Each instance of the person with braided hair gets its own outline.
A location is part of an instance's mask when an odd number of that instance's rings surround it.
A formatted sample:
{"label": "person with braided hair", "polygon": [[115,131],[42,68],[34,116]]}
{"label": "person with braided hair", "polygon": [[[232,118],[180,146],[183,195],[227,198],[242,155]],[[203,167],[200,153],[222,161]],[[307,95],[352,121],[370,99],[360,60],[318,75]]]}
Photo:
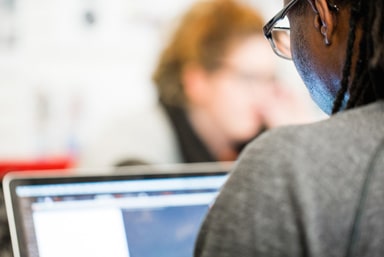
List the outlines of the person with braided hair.
{"label": "person with braided hair", "polygon": [[384,0],[285,0],[283,9],[264,26],[264,33],[276,54],[288,60],[292,59],[312,98],[323,111],[331,115],[329,119],[306,125],[292,126],[270,130],[249,144],[239,158],[227,182],[220,193],[202,225],[195,247],[195,257],[221,256],[266,256],[270,257],[285,256],[337,257],[344,256],[384,256],[384,224],[384,39]]}

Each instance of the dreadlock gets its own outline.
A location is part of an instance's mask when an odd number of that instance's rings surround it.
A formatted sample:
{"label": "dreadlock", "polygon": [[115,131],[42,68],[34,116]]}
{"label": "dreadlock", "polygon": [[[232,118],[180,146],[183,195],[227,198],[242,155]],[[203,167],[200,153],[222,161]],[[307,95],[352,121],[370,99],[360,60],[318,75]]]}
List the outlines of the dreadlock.
{"label": "dreadlock", "polygon": [[[350,28],[347,46],[346,58],[343,71],[343,75],[340,88],[335,100],[333,109],[333,113],[337,112],[343,107],[343,103],[349,88],[349,99],[345,109],[352,108],[373,102],[384,97],[384,90],[380,84],[384,77],[384,19],[383,8],[384,4],[382,0],[377,1],[373,0],[355,0],[351,5]],[[352,64],[352,57],[354,46],[356,39],[356,29],[361,25],[362,33],[362,37],[359,43],[359,53],[354,72],[353,80],[351,82]]]}

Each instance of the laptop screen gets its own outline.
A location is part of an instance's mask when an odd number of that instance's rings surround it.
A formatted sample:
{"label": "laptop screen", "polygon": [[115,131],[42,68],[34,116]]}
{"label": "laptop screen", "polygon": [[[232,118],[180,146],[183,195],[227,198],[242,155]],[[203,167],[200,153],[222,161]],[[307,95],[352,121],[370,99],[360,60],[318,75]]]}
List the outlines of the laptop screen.
{"label": "laptop screen", "polygon": [[209,207],[213,202],[219,190],[227,178],[227,173],[222,171],[215,172],[188,172],[167,174],[127,175],[119,175],[92,177],[52,178],[28,180],[23,183],[19,182],[12,186],[15,196],[13,200],[15,223],[16,234],[22,232],[22,236],[18,235],[18,246],[21,256],[37,257],[65,256],[78,257],[76,256],[155,257],[167,256],[192,257],[196,235]]}

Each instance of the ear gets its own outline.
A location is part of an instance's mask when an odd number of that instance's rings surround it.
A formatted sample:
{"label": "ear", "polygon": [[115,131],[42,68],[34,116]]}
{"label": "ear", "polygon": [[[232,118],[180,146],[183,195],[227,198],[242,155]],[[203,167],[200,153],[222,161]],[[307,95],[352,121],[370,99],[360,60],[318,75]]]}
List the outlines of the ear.
{"label": "ear", "polygon": [[314,21],[314,25],[315,27],[319,32],[323,38],[324,42],[324,44],[328,46],[332,44],[332,41],[334,34],[336,26],[336,17],[334,12],[331,8],[328,2],[327,1],[329,0],[309,0],[313,10],[317,13],[316,14]]}
{"label": "ear", "polygon": [[188,103],[196,105],[204,105],[209,98],[209,91],[208,93],[209,88],[208,75],[206,71],[198,64],[187,64],[183,67],[181,76],[182,84],[186,98]]}

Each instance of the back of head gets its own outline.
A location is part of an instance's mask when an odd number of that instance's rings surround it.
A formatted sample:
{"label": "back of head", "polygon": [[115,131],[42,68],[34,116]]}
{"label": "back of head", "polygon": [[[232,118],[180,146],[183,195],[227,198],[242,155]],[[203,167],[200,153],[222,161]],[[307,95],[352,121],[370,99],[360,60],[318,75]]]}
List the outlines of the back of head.
{"label": "back of head", "polygon": [[192,63],[200,66],[207,71],[213,71],[219,68],[221,59],[225,56],[231,44],[240,39],[253,35],[262,34],[263,18],[251,7],[234,0],[209,0],[207,1],[199,1],[185,14],[167,46],[160,57],[158,64],[153,76],[153,79],[158,89],[160,101],[168,105],[181,107],[184,106],[185,100],[181,78],[181,74],[185,65]]}
{"label": "back of head", "polygon": [[[344,67],[342,84],[335,102],[333,112],[337,112],[342,107],[342,103],[348,91],[349,93],[349,99],[346,108],[351,108],[367,104],[384,98],[384,88],[382,84],[384,80],[384,4],[382,0],[337,0],[333,3],[340,6],[346,6],[350,8],[350,28],[346,54],[345,67]],[[359,53],[356,60],[353,60],[353,45],[358,44]],[[350,82],[351,74],[353,74],[353,80]]]}

